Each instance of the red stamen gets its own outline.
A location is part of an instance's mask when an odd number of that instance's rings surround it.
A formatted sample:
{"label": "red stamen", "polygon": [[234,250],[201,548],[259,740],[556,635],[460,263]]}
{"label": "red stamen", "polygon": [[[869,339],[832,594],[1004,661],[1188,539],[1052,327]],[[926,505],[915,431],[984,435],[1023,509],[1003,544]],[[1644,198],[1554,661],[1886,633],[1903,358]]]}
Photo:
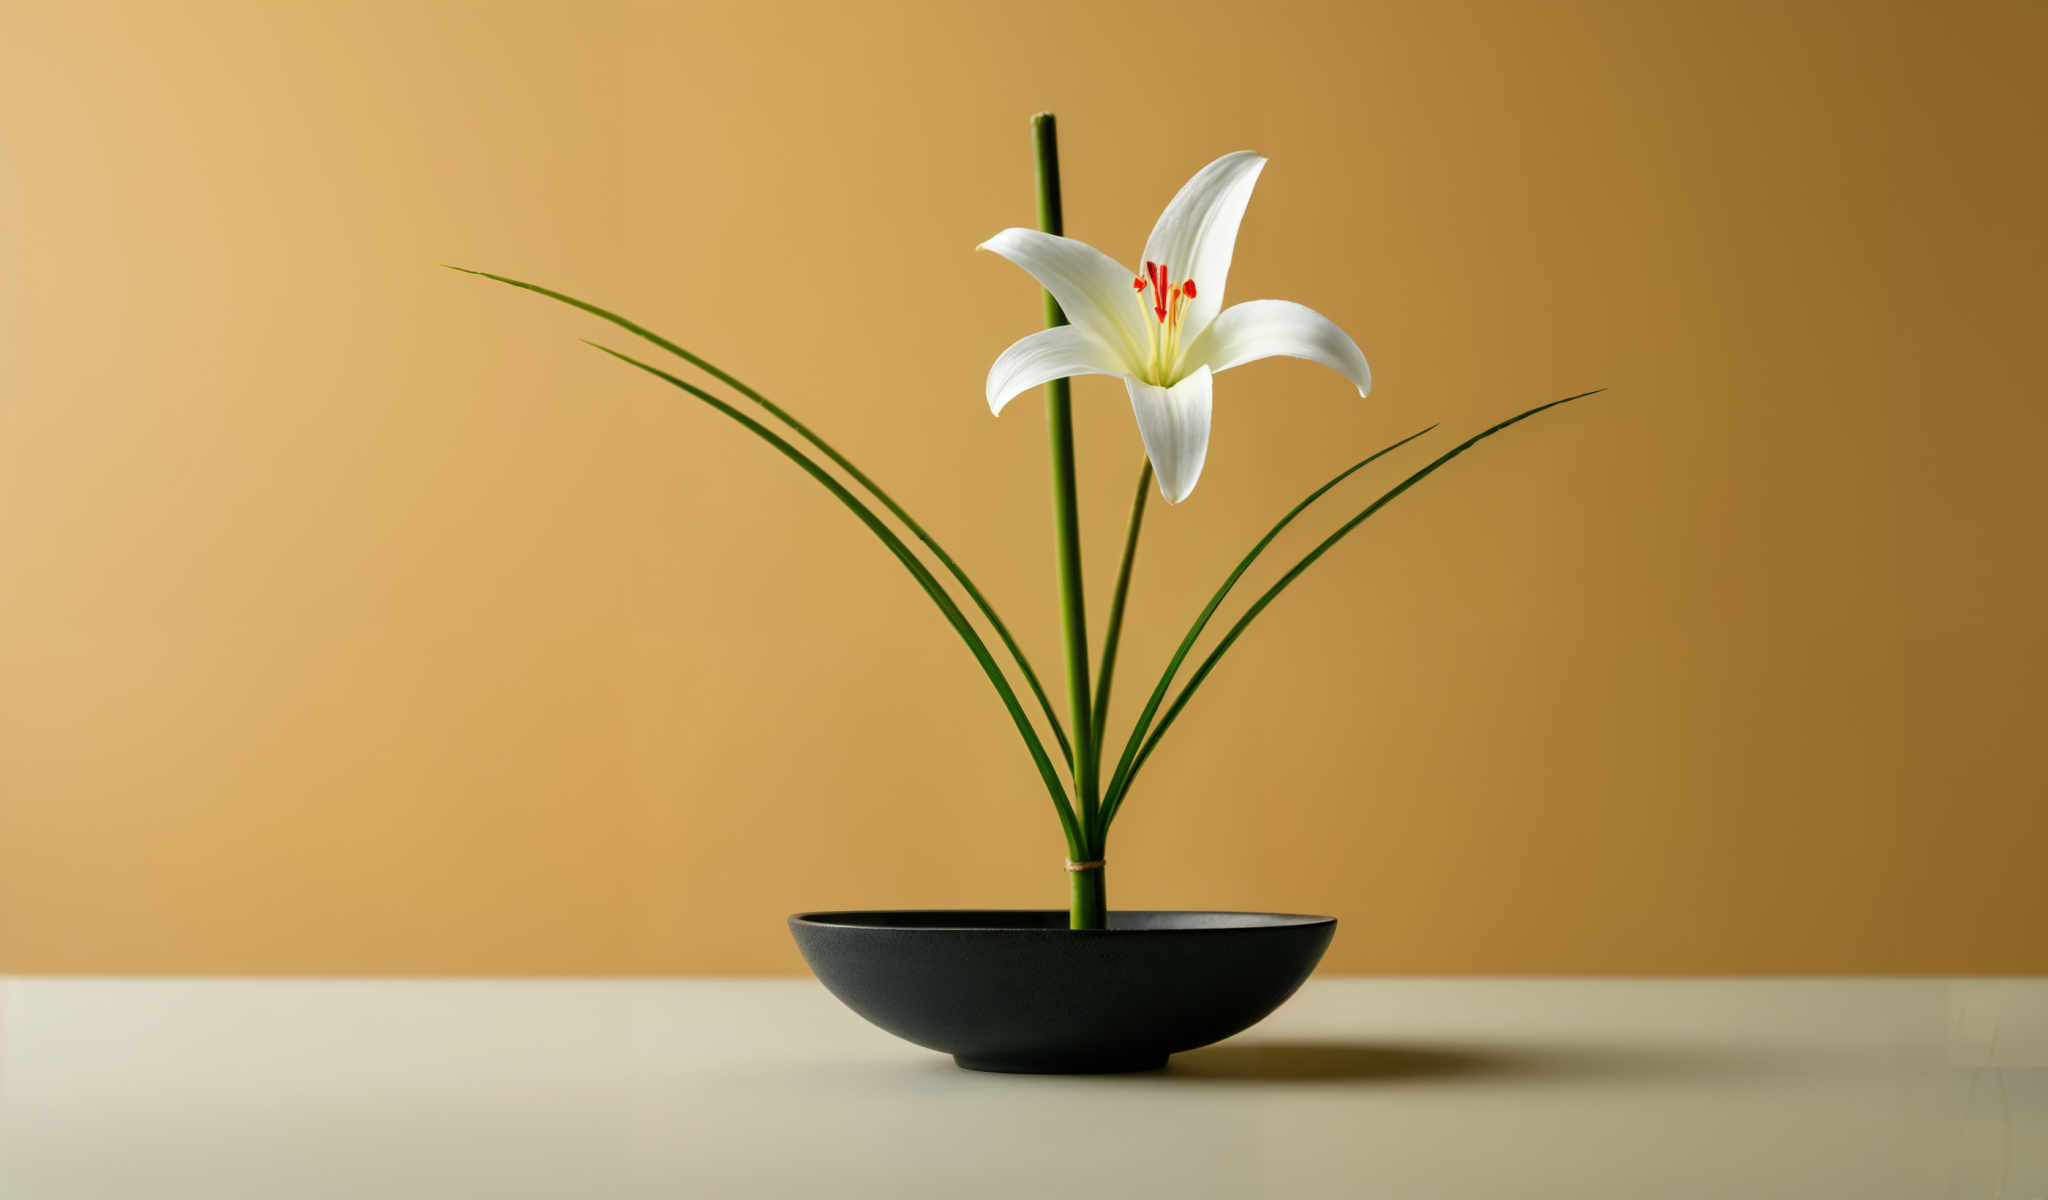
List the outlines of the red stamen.
{"label": "red stamen", "polygon": [[1134,290],[1142,292],[1146,285],[1145,279],[1141,277],[1136,277],[1133,281]]}
{"label": "red stamen", "polygon": [[1182,290],[1187,299],[1193,299],[1196,295],[1196,288],[1192,279],[1183,281]]}
{"label": "red stamen", "polygon": [[1167,316],[1170,291],[1167,269],[1162,265],[1147,260],[1145,267],[1148,276],[1152,281],[1154,289],[1154,309],[1157,319],[1164,323]]}

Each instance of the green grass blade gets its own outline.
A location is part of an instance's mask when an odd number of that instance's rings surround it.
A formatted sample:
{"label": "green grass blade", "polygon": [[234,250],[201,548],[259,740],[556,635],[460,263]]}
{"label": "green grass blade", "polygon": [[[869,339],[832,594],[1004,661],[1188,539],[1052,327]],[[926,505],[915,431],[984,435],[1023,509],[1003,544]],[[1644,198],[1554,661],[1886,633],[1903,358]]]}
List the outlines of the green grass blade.
{"label": "green grass blade", "polygon": [[922,526],[866,474],[800,420],[739,379],[687,349],[626,318],[578,298],[541,285],[485,271],[449,266],[451,270],[478,276],[542,295],[600,318],[680,357],[748,398],[816,448],[868,492],[914,535],[958,582],[1015,661],[1051,729],[1063,757],[1071,769],[1073,756],[1066,732],[1045,689],[1018,642],[987,599],[959,565]]}
{"label": "green grass blade", "polygon": [[1213,615],[1237,583],[1273,540],[1315,501],[1362,468],[1437,428],[1433,425],[1393,443],[1356,462],[1321,485],[1283,515],[1235,566],[1196,618],[1164,670],[1134,726],[1105,794],[1103,823],[1106,827],[1119,807],[1144,738],[1179,669]]}
{"label": "green grass blade", "polygon": [[1054,767],[1007,679],[964,614],[908,545],[875,514],[832,475],[775,432],[704,389],[620,351],[590,341],[593,347],[682,389],[747,429],[805,470],[863,522],[902,563],[937,606],[968,647],[1004,703],[1052,797],[1072,852],[1079,853],[1087,846]]}
{"label": "green grass blade", "polygon": [[1137,545],[1153,479],[1152,463],[1148,457],[1143,460],[1128,520],[1126,536],[1108,615],[1095,694],[1091,707],[1093,726],[1092,746],[1097,756],[1098,775],[1114,671]]}
{"label": "green grass blade", "polygon": [[1125,783],[1127,787],[1170,726],[1228,649],[1235,643],[1252,621],[1289,585],[1349,533],[1424,478],[1487,438],[1545,411],[1605,390],[1596,389],[1540,405],[1499,423],[1465,440],[1412,474],[1378,498],[1316,546],[1257,599],[1219,641],[1174,700],[1140,752]]}

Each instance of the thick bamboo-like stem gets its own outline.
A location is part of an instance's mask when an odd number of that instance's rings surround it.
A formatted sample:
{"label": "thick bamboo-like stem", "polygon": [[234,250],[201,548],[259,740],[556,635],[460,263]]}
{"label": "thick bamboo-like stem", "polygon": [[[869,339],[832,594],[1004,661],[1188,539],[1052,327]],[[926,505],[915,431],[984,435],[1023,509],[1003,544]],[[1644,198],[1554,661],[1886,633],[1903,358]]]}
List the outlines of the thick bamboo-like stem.
{"label": "thick bamboo-like stem", "polygon": [[[1047,410],[1062,621],[1066,652],[1071,731],[1074,745],[1073,778],[1075,800],[1087,855],[1098,858],[1100,850],[1098,771],[1099,759],[1092,716],[1086,617],[1081,558],[1070,384],[1064,377],[1047,384]],[[1055,117],[1042,112],[1032,118],[1039,225],[1044,232],[1057,235],[1064,233]],[[1070,928],[1101,929],[1107,924],[1102,867],[1073,872]],[[1067,318],[1050,292],[1043,296],[1047,327],[1065,325]]]}

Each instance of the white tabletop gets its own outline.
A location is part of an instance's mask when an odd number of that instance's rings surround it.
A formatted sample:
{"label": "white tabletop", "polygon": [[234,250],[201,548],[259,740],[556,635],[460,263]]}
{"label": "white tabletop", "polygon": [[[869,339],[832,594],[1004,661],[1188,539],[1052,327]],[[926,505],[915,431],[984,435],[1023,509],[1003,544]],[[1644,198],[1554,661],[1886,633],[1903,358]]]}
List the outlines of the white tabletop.
{"label": "white tabletop", "polygon": [[2010,1197],[2048,1197],[2048,980],[1566,981],[1319,979],[1253,1032],[1149,1075],[1075,1078],[977,1075],[865,1025],[809,980],[582,981],[30,980],[0,982],[0,1196],[10,1200],[377,1197],[1176,1197]]}

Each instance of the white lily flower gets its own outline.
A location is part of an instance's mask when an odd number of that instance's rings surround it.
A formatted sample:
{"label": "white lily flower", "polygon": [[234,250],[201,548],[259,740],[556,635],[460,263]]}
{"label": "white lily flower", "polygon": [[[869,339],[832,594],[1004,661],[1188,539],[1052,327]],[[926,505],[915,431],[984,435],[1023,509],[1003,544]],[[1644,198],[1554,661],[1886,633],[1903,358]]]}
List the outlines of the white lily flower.
{"label": "white lily flower", "polygon": [[1370,369],[1356,343],[1331,321],[1301,304],[1260,299],[1222,308],[1222,298],[1238,230],[1265,158],[1246,150],[1222,156],[1199,171],[1167,204],[1145,245],[1142,273],[1134,273],[1084,242],[1024,228],[1008,228],[980,245],[1025,269],[1057,300],[1071,324],[1032,334],[1011,345],[992,365],[986,381],[987,401],[997,415],[1012,397],[1058,378],[1091,373],[1122,377],[1162,494],[1172,504],[1190,495],[1203,466],[1210,436],[1212,375],[1265,356],[1290,356],[1328,365],[1353,382],[1362,398],[1370,390]]}

